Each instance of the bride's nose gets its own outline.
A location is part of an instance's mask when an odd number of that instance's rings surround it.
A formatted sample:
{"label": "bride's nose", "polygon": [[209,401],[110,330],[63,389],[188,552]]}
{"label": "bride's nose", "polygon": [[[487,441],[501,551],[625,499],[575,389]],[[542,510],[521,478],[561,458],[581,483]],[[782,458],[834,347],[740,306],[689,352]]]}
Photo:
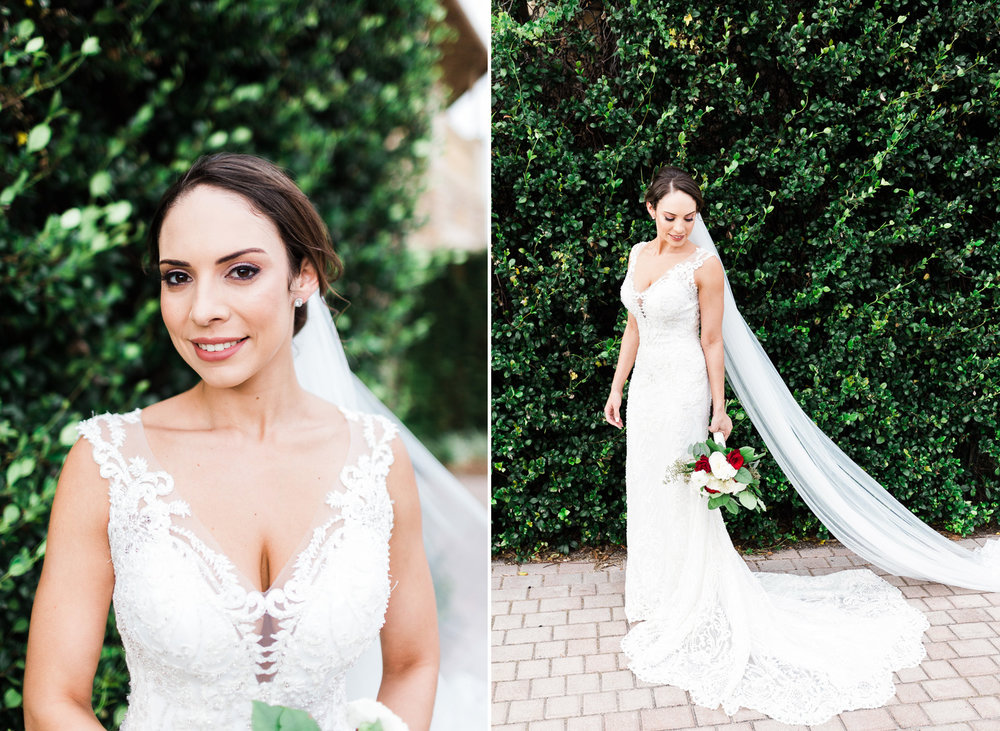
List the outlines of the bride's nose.
{"label": "bride's nose", "polygon": [[189,315],[192,322],[200,326],[206,326],[215,321],[224,320],[228,317],[229,309],[225,301],[224,294],[219,288],[211,283],[197,282],[194,287],[194,292]]}

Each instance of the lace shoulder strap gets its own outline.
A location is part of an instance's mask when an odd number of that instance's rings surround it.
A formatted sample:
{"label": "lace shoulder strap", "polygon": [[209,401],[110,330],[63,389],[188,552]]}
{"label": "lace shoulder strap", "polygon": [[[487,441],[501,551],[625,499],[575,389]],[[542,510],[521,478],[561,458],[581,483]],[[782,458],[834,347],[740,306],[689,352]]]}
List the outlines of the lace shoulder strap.
{"label": "lace shoulder strap", "polygon": [[353,519],[378,529],[388,541],[393,522],[392,502],[388,494],[387,479],[394,460],[392,445],[398,434],[396,423],[384,416],[341,409],[353,429],[359,429],[363,440],[363,453],[350,456],[341,476],[348,493],[333,497],[333,507],[340,507],[348,520]]}
{"label": "lace shoulder strap", "polygon": [[78,434],[91,445],[93,459],[99,468],[101,476],[108,480],[111,485],[121,484],[127,481],[129,470],[129,463],[126,459],[123,452],[130,431],[129,426],[140,423],[140,409],[124,414],[107,413],[94,416],[79,423],[77,427]]}
{"label": "lace shoulder strap", "polygon": [[694,273],[707,261],[713,257],[713,254],[704,249],[699,248],[688,260],[678,265],[679,273],[691,288],[696,288],[696,284],[694,280]]}
{"label": "lace shoulder strap", "polygon": [[648,242],[639,242],[632,246],[630,250],[627,266],[626,274],[629,274],[633,271],[639,250]]}

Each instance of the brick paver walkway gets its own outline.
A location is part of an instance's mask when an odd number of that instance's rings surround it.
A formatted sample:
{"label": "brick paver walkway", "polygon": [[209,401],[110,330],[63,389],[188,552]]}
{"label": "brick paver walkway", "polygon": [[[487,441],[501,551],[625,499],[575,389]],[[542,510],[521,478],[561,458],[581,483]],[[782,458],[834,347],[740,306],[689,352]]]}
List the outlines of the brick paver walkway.
{"label": "brick paver walkway", "polygon": [[[686,692],[670,686],[654,686],[639,681],[627,670],[619,642],[627,630],[624,615],[624,568],[620,560],[602,568],[590,560],[559,563],[493,564],[492,731],[654,731],[697,728],[733,731],[774,731],[795,728],[743,709],[731,718],[721,711],[694,706]],[[825,731],[868,731],[903,728],[1000,731],[1000,593],[984,593],[891,576],[870,566],[836,542],[820,546],[785,550],[766,556],[748,556],[746,560],[753,570],[817,574],[852,566],[867,566],[900,588],[910,603],[925,613],[931,625],[924,638],[928,656],[920,666],[896,673],[896,696],[884,708],[846,712],[816,728]],[[970,546],[983,543],[986,538],[963,541]]]}

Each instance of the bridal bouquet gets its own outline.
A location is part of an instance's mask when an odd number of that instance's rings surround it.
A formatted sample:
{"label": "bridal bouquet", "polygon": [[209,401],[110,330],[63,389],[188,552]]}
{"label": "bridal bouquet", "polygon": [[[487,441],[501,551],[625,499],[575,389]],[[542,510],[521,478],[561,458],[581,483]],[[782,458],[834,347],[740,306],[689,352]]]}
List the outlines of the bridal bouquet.
{"label": "bridal bouquet", "polygon": [[[259,701],[253,701],[252,720],[252,731],[319,731],[319,725],[304,711],[283,706],[272,706]],[[359,731],[407,731],[407,724],[384,705],[372,699],[365,698],[349,702],[347,708],[347,722],[350,727]]]}
{"label": "bridal bouquet", "polygon": [[689,459],[677,462],[676,473],[685,476],[691,486],[708,499],[708,509],[716,509],[723,507],[733,515],[741,509],[763,511],[765,507],[760,495],[760,476],[756,467],[764,453],[756,453],[752,447],[727,449],[724,445],[711,439],[691,445]]}

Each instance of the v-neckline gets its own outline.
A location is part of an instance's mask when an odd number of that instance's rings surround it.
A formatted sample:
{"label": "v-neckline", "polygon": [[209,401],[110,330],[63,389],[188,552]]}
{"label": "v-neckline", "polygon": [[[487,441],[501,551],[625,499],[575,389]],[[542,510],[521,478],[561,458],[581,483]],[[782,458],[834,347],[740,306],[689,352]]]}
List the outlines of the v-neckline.
{"label": "v-neckline", "polygon": [[[158,471],[169,479],[169,492],[157,495],[156,499],[181,502],[188,509],[184,517],[196,525],[197,531],[186,531],[186,539],[201,543],[200,550],[222,560],[230,568],[237,584],[247,596],[259,596],[264,599],[277,592],[282,592],[295,575],[300,558],[310,551],[318,527],[325,525],[326,521],[311,523],[297,544],[295,549],[267,587],[262,589],[244,572],[225,550],[212,531],[193,510],[190,501],[177,493],[175,478],[153,451],[147,437],[141,409],[137,409],[138,415],[138,428],[145,454],[149,457],[149,472]],[[338,406],[345,419],[348,432],[348,446],[340,473],[336,478],[346,488],[344,473],[350,467],[349,462],[354,446],[355,436],[351,418]],[[323,499],[317,507],[317,512],[327,505],[332,495],[336,492],[335,487],[323,493]],[[331,538],[334,533],[322,535],[321,545]]]}
{"label": "v-neckline", "polygon": [[639,297],[643,296],[654,286],[664,279],[678,267],[685,263],[698,254],[701,249],[696,246],[694,250],[686,257],[672,266],[655,279],[641,291],[636,287],[635,278],[635,272],[638,262],[638,256],[644,248],[655,241],[655,239],[648,242],[644,243],[635,256],[632,263],[631,278],[632,285],[634,290]]}

